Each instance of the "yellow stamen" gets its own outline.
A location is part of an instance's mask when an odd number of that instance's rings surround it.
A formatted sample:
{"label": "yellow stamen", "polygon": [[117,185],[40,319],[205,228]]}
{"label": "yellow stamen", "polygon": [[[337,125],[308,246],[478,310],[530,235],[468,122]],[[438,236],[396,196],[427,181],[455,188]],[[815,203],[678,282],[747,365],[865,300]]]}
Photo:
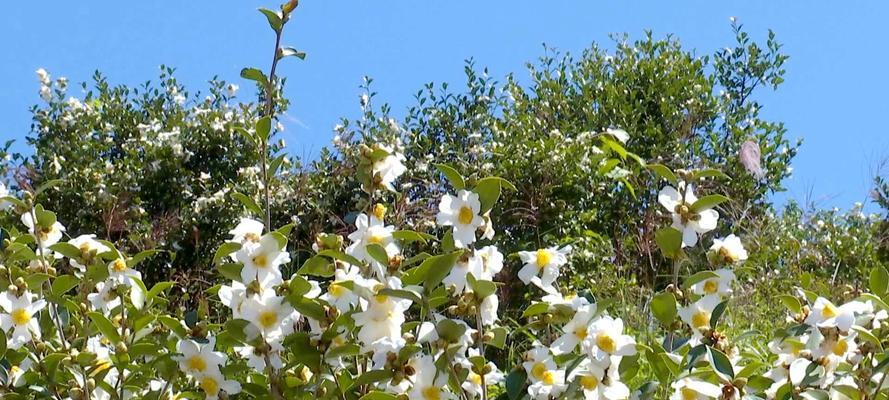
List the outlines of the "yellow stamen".
{"label": "yellow stamen", "polygon": [[475,215],[471,208],[467,206],[460,207],[458,214],[458,222],[463,225],[467,225],[471,224],[475,216]]}
{"label": "yellow stamen", "polygon": [[200,379],[200,386],[207,394],[212,395],[217,395],[219,391],[219,384],[213,377],[209,376],[205,376]]}
{"label": "yellow stamen", "polygon": [[15,309],[11,314],[12,319],[15,325],[24,325],[29,323],[31,319],[31,315],[24,309]]}
{"label": "yellow stamen", "polygon": [[260,313],[258,320],[260,324],[263,328],[268,329],[274,327],[278,320],[278,316],[276,312],[272,311],[264,311]]}
{"label": "yellow stamen", "polygon": [[127,265],[125,261],[121,259],[116,259],[112,264],[112,269],[116,272],[122,272],[127,270]]}
{"label": "yellow stamen", "polygon": [[187,367],[192,370],[203,372],[207,368],[206,362],[200,355],[196,355],[188,359],[187,363]]}
{"label": "yellow stamen", "polygon": [[422,390],[422,395],[424,399],[429,400],[439,400],[441,397],[441,391],[439,388],[430,386]]}
{"label": "yellow stamen", "polygon": [[701,328],[709,326],[710,322],[710,315],[708,312],[701,310],[703,311],[698,311],[693,314],[691,320],[693,328]]}
{"label": "yellow stamen", "polygon": [[541,362],[537,362],[532,366],[531,373],[537,380],[542,380],[545,374],[548,372],[545,364]]}
{"label": "yellow stamen", "polygon": [[581,376],[580,380],[580,384],[584,390],[594,390],[598,387],[599,383],[599,379],[597,377],[590,375]]}
{"label": "yellow stamen", "polygon": [[717,292],[719,286],[718,281],[712,279],[711,280],[707,280],[704,284],[703,291],[708,294],[713,294]]}
{"label": "yellow stamen", "polygon": [[268,260],[266,255],[265,254],[262,254],[255,256],[252,260],[254,264],[257,268],[266,268],[268,264]]}
{"label": "yellow stamen", "polygon": [[599,334],[596,340],[596,343],[599,348],[609,354],[616,352],[616,342],[610,335],[606,334]]}
{"label": "yellow stamen", "polygon": [[541,269],[550,264],[552,257],[551,253],[545,249],[539,249],[536,253],[536,263],[538,268]]}

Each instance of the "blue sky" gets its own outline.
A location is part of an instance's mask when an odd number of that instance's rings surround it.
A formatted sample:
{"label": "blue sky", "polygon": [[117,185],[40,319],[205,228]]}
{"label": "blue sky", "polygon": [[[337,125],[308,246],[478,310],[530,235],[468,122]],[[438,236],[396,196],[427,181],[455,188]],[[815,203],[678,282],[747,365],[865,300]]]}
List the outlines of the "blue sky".
{"label": "blue sky", "polygon": [[[393,0],[383,2],[303,0],[284,41],[308,53],[308,61],[287,60],[280,69],[288,78],[292,108],[284,137],[296,155],[313,155],[330,141],[332,128],[342,116],[357,117],[359,88],[363,75],[373,76],[380,101],[389,102],[400,116],[423,83],[448,81],[458,87],[463,83],[463,60],[472,57],[498,78],[512,71],[524,77],[524,63],[542,54],[542,42],[565,51],[578,52],[593,42],[609,43],[608,34],[626,32],[635,38],[651,28],[657,36],[673,34],[703,55],[733,43],[728,18],[735,15],[755,38],[762,39],[768,28],[774,29],[789,55],[787,81],[778,92],[761,95],[765,117],[786,122],[790,139],[801,137],[805,140],[786,193],[777,196],[775,201],[812,199],[819,205],[846,208],[854,202],[867,200],[871,173],[880,160],[889,156],[889,135],[882,120],[888,104],[889,80],[884,73],[888,56],[884,27],[889,2],[787,2],[765,1],[610,2],[578,1],[427,1]],[[83,1],[9,2],[0,16],[0,37],[4,38],[0,60],[0,139],[23,139],[30,129],[28,106],[39,102],[35,69],[45,67],[54,77],[64,76],[73,82],[87,81],[95,69],[101,70],[115,83],[135,84],[157,78],[159,64],[177,67],[177,77],[193,91],[206,88],[205,81],[214,76],[248,87],[237,75],[242,66],[268,67],[272,34],[256,7],[277,7],[276,2],[207,0],[122,2],[107,0]]]}

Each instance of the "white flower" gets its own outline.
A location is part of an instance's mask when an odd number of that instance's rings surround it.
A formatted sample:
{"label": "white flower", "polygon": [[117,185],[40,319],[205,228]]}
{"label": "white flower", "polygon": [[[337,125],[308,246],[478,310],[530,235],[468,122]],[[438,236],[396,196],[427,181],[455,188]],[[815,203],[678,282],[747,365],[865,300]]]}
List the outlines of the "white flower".
{"label": "white flower", "polygon": [[[353,314],[353,319],[360,328],[357,336],[363,344],[369,345],[380,339],[387,337],[393,340],[400,337],[402,325],[405,321],[404,312],[411,306],[411,301],[382,294],[374,294],[368,300],[366,311]],[[376,289],[388,288],[395,289],[401,289],[401,282],[396,278],[390,278],[387,286],[380,284]]]}
{"label": "white flower", "polygon": [[407,169],[403,164],[405,158],[403,154],[395,152],[391,147],[385,146],[379,146],[388,152],[388,155],[377,161],[373,164],[372,171],[374,177],[379,176],[380,184],[391,191],[395,191],[393,184]]}
{"label": "white flower", "polygon": [[5,332],[9,332],[11,328],[13,333],[7,334],[8,340],[8,346],[13,349],[18,349],[24,344],[32,340],[41,338],[41,333],[38,318],[35,318],[35,314],[46,306],[46,301],[42,299],[32,301],[37,296],[27,291],[18,296],[16,296],[7,291],[0,294],[0,305],[5,313],[0,314],[0,326]]}
{"label": "white flower", "polygon": [[523,366],[526,371],[529,380],[533,383],[539,382],[547,378],[547,374],[557,369],[557,365],[553,359],[549,349],[539,344],[541,343],[535,343],[535,347],[525,353],[525,362],[523,362]]}
{"label": "white flower", "polygon": [[97,293],[90,293],[87,297],[94,310],[100,311],[107,316],[113,308],[114,309],[121,305],[121,299],[117,294],[113,292],[113,285],[103,282],[97,282],[96,287]]}
{"label": "white flower", "polygon": [[239,88],[239,86],[235,84],[229,84],[227,88],[228,94],[231,97],[235,96]]}
{"label": "white flower", "polygon": [[722,393],[721,388],[714,384],[691,377],[686,377],[672,383],[671,386],[675,392],[671,395],[670,400],[698,400],[717,399]]}
{"label": "white flower", "polygon": [[721,261],[731,264],[746,260],[748,258],[748,254],[741,242],[740,238],[732,234],[722,239],[715,238],[710,249],[718,255]]}
{"label": "white flower", "polygon": [[246,298],[246,286],[240,282],[236,281],[232,281],[232,286],[222,285],[218,291],[218,295],[222,303],[231,309],[233,314],[233,317],[237,319],[241,318],[241,308]]}
{"label": "white flower", "polygon": [[259,242],[264,230],[264,225],[262,222],[248,218],[241,218],[239,224],[234,229],[229,232],[232,236],[231,241],[242,244],[249,241],[255,243]]}
{"label": "white flower", "polygon": [[630,390],[626,385],[619,381],[618,368],[608,368],[608,379],[605,379],[605,369],[588,359],[584,359],[569,375],[569,380],[578,382],[580,388],[584,394],[584,399],[589,400],[624,400],[630,398]]}
{"label": "white flower", "polygon": [[[10,196],[10,193],[6,185],[0,182],[0,199]],[[0,200],[0,211],[4,211],[9,209],[12,205],[12,203],[6,200]]]}
{"label": "white flower", "polygon": [[177,352],[181,354],[174,356],[174,360],[178,361],[181,370],[186,373],[192,376],[197,376],[219,370],[221,364],[225,362],[226,358],[225,354],[220,352],[215,352],[215,337],[209,337],[207,343],[200,344],[192,340],[184,339],[179,341],[177,345]]}
{"label": "white flower", "polygon": [[329,284],[326,292],[320,296],[320,299],[333,306],[341,312],[348,312],[354,307],[359,306],[362,300],[357,294],[340,283],[351,281],[355,282],[362,280],[358,266],[348,265],[344,268],[339,268],[335,270],[334,280]]}
{"label": "white flower", "polygon": [[205,374],[202,374],[198,377],[196,379],[201,389],[205,392],[207,400],[215,400],[219,398],[219,393],[224,392],[229,395],[239,393],[241,390],[241,384],[232,380],[227,380],[218,369]]}
{"label": "white flower", "polygon": [[394,338],[388,337],[384,337],[374,342],[369,346],[372,353],[372,369],[380,370],[385,368],[390,355],[398,355],[401,350],[406,344],[406,340],[400,337]]}
{"label": "white flower", "polygon": [[493,280],[493,277],[501,271],[503,267],[504,255],[500,252],[496,246],[485,246],[475,252],[482,259],[482,267],[479,275],[475,277],[480,280]]}
{"label": "white flower", "polygon": [[472,291],[472,288],[467,285],[467,275],[470,274],[476,279],[480,279],[481,271],[483,267],[483,260],[477,253],[465,258],[458,259],[448,275],[441,281],[446,287],[455,286],[455,296],[459,296],[465,291]]}
{"label": "white flower", "polygon": [[709,278],[702,281],[698,282],[691,286],[691,289],[694,294],[701,295],[708,295],[717,294],[721,296],[727,295],[732,292],[732,284],[735,279],[735,275],[730,269],[721,269],[713,271],[718,277]]}
{"label": "white flower", "polygon": [[872,310],[867,304],[857,301],[852,301],[843,305],[838,307],[828,300],[822,297],[818,297],[805,321],[807,325],[823,328],[836,327],[843,332],[848,332],[855,322],[856,317],[856,313],[860,314]]}
{"label": "white flower", "polygon": [[62,237],[62,233],[66,230],[62,224],[56,221],[49,227],[39,226],[35,234],[35,224],[32,217],[32,213],[28,212],[21,216],[21,221],[28,229],[29,233],[33,235],[37,238],[42,249],[46,249],[50,246],[60,241]]}
{"label": "white flower", "polygon": [[475,242],[476,238],[475,234],[478,229],[485,221],[479,214],[481,207],[478,194],[461,189],[455,197],[447,194],[443,196],[439,204],[439,212],[436,219],[439,226],[452,226],[454,245],[459,248],[465,248]]}
{"label": "white flower", "polygon": [[497,312],[499,305],[499,300],[497,294],[493,294],[484,298],[479,307],[479,309],[482,325],[489,326],[498,320]]}
{"label": "white flower", "polygon": [[629,140],[630,136],[626,131],[622,129],[608,128],[604,133],[612,136],[618,140],[622,143],[626,143]]}
{"label": "white flower", "polygon": [[[245,346],[235,347],[235,351],[243,358],[247,360],[247,365],[252,368],[257,372],[264,373],[266,368],[266,364],[265,355],[254,347],[246,344]],[[283,350],[283,343],[279,341],[274,341],[269,343],[268,355],[271,366],[276,370],[282,369],[284,365],[281,357],[281,353]]]}
{"label": "white flower", "polygon": [[526,284],[533,283],[545,290],[552,287],[552,285],[559,276],[560,267],[567,262],[567,256],[571,250],[571,246],[565,246],[560,249],[555,246],[545,249],[539,249],[533,252],[529,251],[520,251],[519,255],[521,259],[525,264],[523,268],[518,272],[518,276],[521,281]]}
{"label": "white flower", "polygon": [[694,330],[699,331],[710,328],[711,317],[714,310],[721,301],[720,295],[712,294],[704,296],[697,301],[679,309],[678,313],[681,319],[689,325]]}
{"label": "white flower", "polygon": [[[671,212],[673,221],[672,226],[682,233],[682,247],[690,247],[696,245],[698,240],[698,235],[708,232],[716,228],[719,215],[717,211],[708,208],[695,212],[691,211],[691,206],[699,199],[693,194],[693,185],[687,185],[687,190],[685,182],[680,182],[678,190],[671,186],[667,186],[662,189],[658,196],[658,202],[670,212]],[[684,197],[680,192],[684,190],[685,192]]]}
{"label": "white flower", "polygon": [[36,74],[41,85],[49,85],[50,83],[50,77],[48,72],[43,68],[40,68],[36,70]]}
{"label": "white flower", "polygon": [[116,282],[117,284],[126,285],[133,287],[135,287],[133,278],[142,279],[142,273],[130,267],[126,261],[122,258],[118,258],[108,264],[109,275],[108,282]]}
{"label": "white flower", "polygon": [[579,307],[571,320],[562,327],[563,334],[553,342],[550,346],[554,354],[559,355],[572,352],[576,349],[578,345],[587,339],[589,334],[590,325],[596,313],[596,305],[592,304]]}
{"label": "white flower", "polygon": [[[96,235],[81,235],[67,242],[81,251],[81,257],[87,261],[91,260],[99,254],[110,251],[110,248],[95,239]],[[82,272],[86,271],[86,266],[80,263],[81,260],[74,259],[70,259],[70,265],[76,268]]]}
{"label": "white flower", "polygon": [[253,326],[259,330],[263,337],[268,342],[272,342],[281,340],[287,335],[293,332],[294,328],[294,322],[299,318],[300,314],[293,309],[288,301],[283,296],[277,296],[273,290],[266,290],[261,294],[258,293],[248,297],[242,304],[241,309],[243,319],[249,321]]}
{"label": "white flower", "polygon": [[554,290],[546,292],[549,293],[541,298],[542,302],[549,304],[551,310],[556,306],[566,306],[576,312],[581,307],[591,303],[586,297],[578,296],[574,293],[564,295],[560,292]]}
{"label": "white flower", "polygon": [[283,279],[279,266],[290,262],[290,258],[289,253],[281,250],[281,245],[273,234],[267,234],[262,236],[259,243],[245,242],[242,248],[236,252],[235,259],[244,265],[241,271],[241,278],[243,283],[249,283],[256,279],[263,288],[267,288],[282,283]]}
{"label": "white flower", "polygon": [[392,234],[395,230],[394,226],[386,226],[382,220],[374,215],[369,216],[363,213],[356,216],[356,230],[347,237],[353,242],[346,248],[346,253],[360,260],[365,261],[374,265],[379,278],[383,278],[383,267],[367,251],[368,244],[375,244],[381,246],[385,250],[388,257],[392,257],[398,254],[400,250]]}
{"label": "white flower", "polygon": [[592,358],[600,362],[604,362],[612,356],[631,356],[636,354],[636,343],[634,338],[628,335],[623,334],[623,321],[619,318],[615,319],[606,315],[596,319],[591,323],[589,328],[588,337],[584,342],[585,348]]}
{"label": "white flower", "polygon": [[414,382],[407,397],[414,399],[431,400],[456,399],[455,395],[445,390],[448,382],[448,373],[439,373],[432,356],[426,355],[420,358],[415,368],[417,372],[414,377]]}
{"label": "white flower", "polygon": [[567,389],[567,385],[565,383],[565,371],[561,370],[544,371],[541,379],[528,387],[528,392],[531,397],[536,400],[548,400],[553,398],[557,398]]}
{"label": "white flower", "polygon": [[25,357],[18,365],[11,365],[9,369],[8,376],[9,374],[8,381],[12,383],[12,386],[17,388],[23,386],[28,382],[25,378],[25,373],[32,369],[33,363],[33,359]]}

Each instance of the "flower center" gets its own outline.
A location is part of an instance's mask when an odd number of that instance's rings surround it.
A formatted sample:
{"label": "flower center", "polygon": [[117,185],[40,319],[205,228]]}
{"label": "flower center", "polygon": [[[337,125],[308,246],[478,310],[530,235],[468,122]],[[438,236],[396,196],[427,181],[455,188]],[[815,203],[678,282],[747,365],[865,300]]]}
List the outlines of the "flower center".
{"label": "flower center", "polygon": [[738,257],[737,255],[732,253],[729,249],[725,247],[721,247],[718,252],[719,254],[725,261],[730,262],[737,262],[739,258]]}
{"label": "flower center", "polygon": [[386,303],[388,300],[388,296],[384,295],[378,295],[380,294],[376,295],[375,294],[374,299],[378,302],[376,303],[382,304]]}
{"label": "flower center", "polygon": [[329,292],[333,297],[338,298],[345,294],[346,290],[345,288],[341,286],[336,283],[331,283],[329,286],[328,290]]}
{"label": "flower center", "polygon": [[590,375],[581,376],[580,381],[580,385],[586,390],[592,390],[596,389],[599,384],[599,380],[597,377]]}
{"label": "flower center", "polygon": [[838,340],[834,345],[832,349],[833,354],[837,356],[841,356],[845,355],[848,350],[848,345],[847,341],[843,340]]}
{"label": "flower center", "polygon": [[431,386],[422,390],[422,395],[424,399],[429,400],[439,400],[441,397],[440,389],[436,387],[432,386]]}
{"label": "flower center", "polygon": [[259,254],[261,255],[254,256],[252,260],[255,266],[259,268],[266,268],[268,263],[267,255],[263,254]]}
{"label": "flower center", "polygon": [[695,328],[701,328],[709,326],[710,320],[710,314],[705,311],[701,310],[694,313],[691,319],[692,325]]}
{"label": "flower center", "polygon": [[188,360],[187,365],[189,369],[202,372],[206,369],[207,366],[205,360],[199,355],[195,355]]}
{"label": "flower center", "polygon": [[579,327],[574,330],[574,334],[578,339],[582,339],[586,338],[588,334],[588,330],[586,326],[583,326]]}
{"label": "flower center", "polygon": [[127,269],[127,265],[125,261],[121,259],[117,259],[112,263],[112,267],[113,271],[118,272],[122,272],[126,270]]}
{"label": "flower center", "polygon": [[32,316],[24,309],[16,309],[11,313],[12,321],[17,325],[24,325],[30,322]]}
{"label": "flower center", "polygon": [[538,268],[541,269],[550,264],[552,257],[549,251],[544,249],[539,249],[536,253],[536,263]]}
{"label": "flower center", "polygon": [[826,303],[821,312],[822,316],[825,318],[832,318],[837,316],[838,315],[838,311],[836,307],[832,304],[830,303]]}
{"label": "flower center", "polygon": [[692,389],[685,387],[681,389],[682,400],[697,400],[698,398],[698,392]]}
{"label": "flower center", "polygon": [[458,215],[458,221],[460,224],[467,225],[471,224],[474,218],[474,214],[471,208],[467,206],[464,206],[460,208]]}
{"label": "flower center", "polygon": [[717,292],[719,286],[717,281],[712,279],[711,280],[707,280],[704,284],[703,291],[708,294],[713,294]]}
{"label": "flower center", "polygon": [[550,371],[546,371],[543,373],[543,377],[541,380],[544,384],[549,385],[553,385],[554,383],[554,374]]}
{"label": "flower center", "polygon": [[383,243],[384,239],[385,238],[381,235],[377,234],[372,234],[368,239],[368,243],[371,244],[377,244],[379,245]]}
{"label": "flower center", "polygon": [[482,383],[481,375],[475,373],[470,371],[468,378],[473,384],[477,385],[481,385]]}
{"label": "flower center", "polygon": [[266,329],[272,328],[277,322],[278,318],[277,313],[273,311],[264,311],[260,313],[258,320],[261,326]]}
{"label": "flower center", "polygon": [[548,372],[545,364],[541,362],[537,362],[532,366],[531,373],[535,378],[539,380],[543,380],[545,374]]}
{"label": "flower center", "polygon": [[614,353],[616,350],[616,343],[614,339],[610,335],[606,334],[599,334],[596,340],[596,343],[598,347],[607,353]]}
{"label": "flower center", "polygon": [[219,384],[213,377],[209,376],[203,376],[200,381],[200,386],[206,393],[210,395],[214,395],[218,394],[219,390]]}
{"label": "flower center", "polygon": [[256,243],[260,241],[260,237],[258,234],[251,232],[244,234],[244,237],[245,241],[252,242]]}
{"label": "flower center", "polygon": [[374,206],[373,210],[373,214],[378,220],[383,221],[384,217],[386,213],[387,209],[383,204],[378,203]]}

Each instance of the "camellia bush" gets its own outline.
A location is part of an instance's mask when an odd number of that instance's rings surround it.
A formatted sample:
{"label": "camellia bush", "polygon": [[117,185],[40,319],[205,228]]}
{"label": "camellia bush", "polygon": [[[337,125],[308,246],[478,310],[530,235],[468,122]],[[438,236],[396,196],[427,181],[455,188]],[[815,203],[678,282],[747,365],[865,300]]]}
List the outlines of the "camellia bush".
{"label": "camellia bush", "polygon": [[[356,195],[364,200],[347,235],[319,232],[305,261],[293,262],[288,238],[299,222],[273,226],[271,188],[282,180],[272,139],[281,80],[275,76],[276,63],[288,56],[303,57],[295,48],[277,47],[270,72],[247,68],[241,74],[265,89],[265,103],[238,132],[239,140],[257,150],[255,194],[235,192],[218,200],[246,211],[208,261],[223,282],[207,290],[217,308],[180,311],[171,306],[177,283],[168,280],[147,285],[139,265],[170,254],[158,249],[127,254],[101,233],[71,232],[49,207],[65,182],[54,180],[33,188],[21,188],[1,198],[7,217],[2,232],[0,279],[10,283],[0,296],[0,380],[4,398],[89,399],[259,398],[264,399],[563,399],[884,399],[888,398],[889,274],[883,266],[874,266],[853,299],[836,303],[820,292],[801,287],[774,296],[774,306],[787,308],[785,319],[770,321],[775,332],[742,331],[750,322],[737,318],[736,271],[750,258],[742,236],[716,236],[723,218],[717,207],[730,199],[718,189],[728,176],[716,168],[677,170],[629,156],[640,172],[650,171],[661,210],[655,237],[659,252],[671,265],[670,283],[647,305],[654,322],[647,331],[633,330],[608,311],[615,301],[566,280],[576,256],[573,246],[557,241],[506,253],[499,249],[517,246],[497,241],[497,210],[505,196],[519,188],[500,176],[463,175],[460,166],[428,159],[429,167],[447,183],[423,202],[433,205],[427,221],[393,221],[391,212],[406,202],[397,188],[404,186],[410,160],[393,142],[368,143],[359,147]],[[505,283],[521,285],[531,300],[516,318],[502,314],[499,303]],[[276,11],[261,9],[279,43],[297,3],[293,0]],[[612,127],[588,138],[621,155],[628,131]],[[502,269],[515,265],[517,282],[502,282]],[[411,228],[420,223],[432,226],[427,232]]]}

